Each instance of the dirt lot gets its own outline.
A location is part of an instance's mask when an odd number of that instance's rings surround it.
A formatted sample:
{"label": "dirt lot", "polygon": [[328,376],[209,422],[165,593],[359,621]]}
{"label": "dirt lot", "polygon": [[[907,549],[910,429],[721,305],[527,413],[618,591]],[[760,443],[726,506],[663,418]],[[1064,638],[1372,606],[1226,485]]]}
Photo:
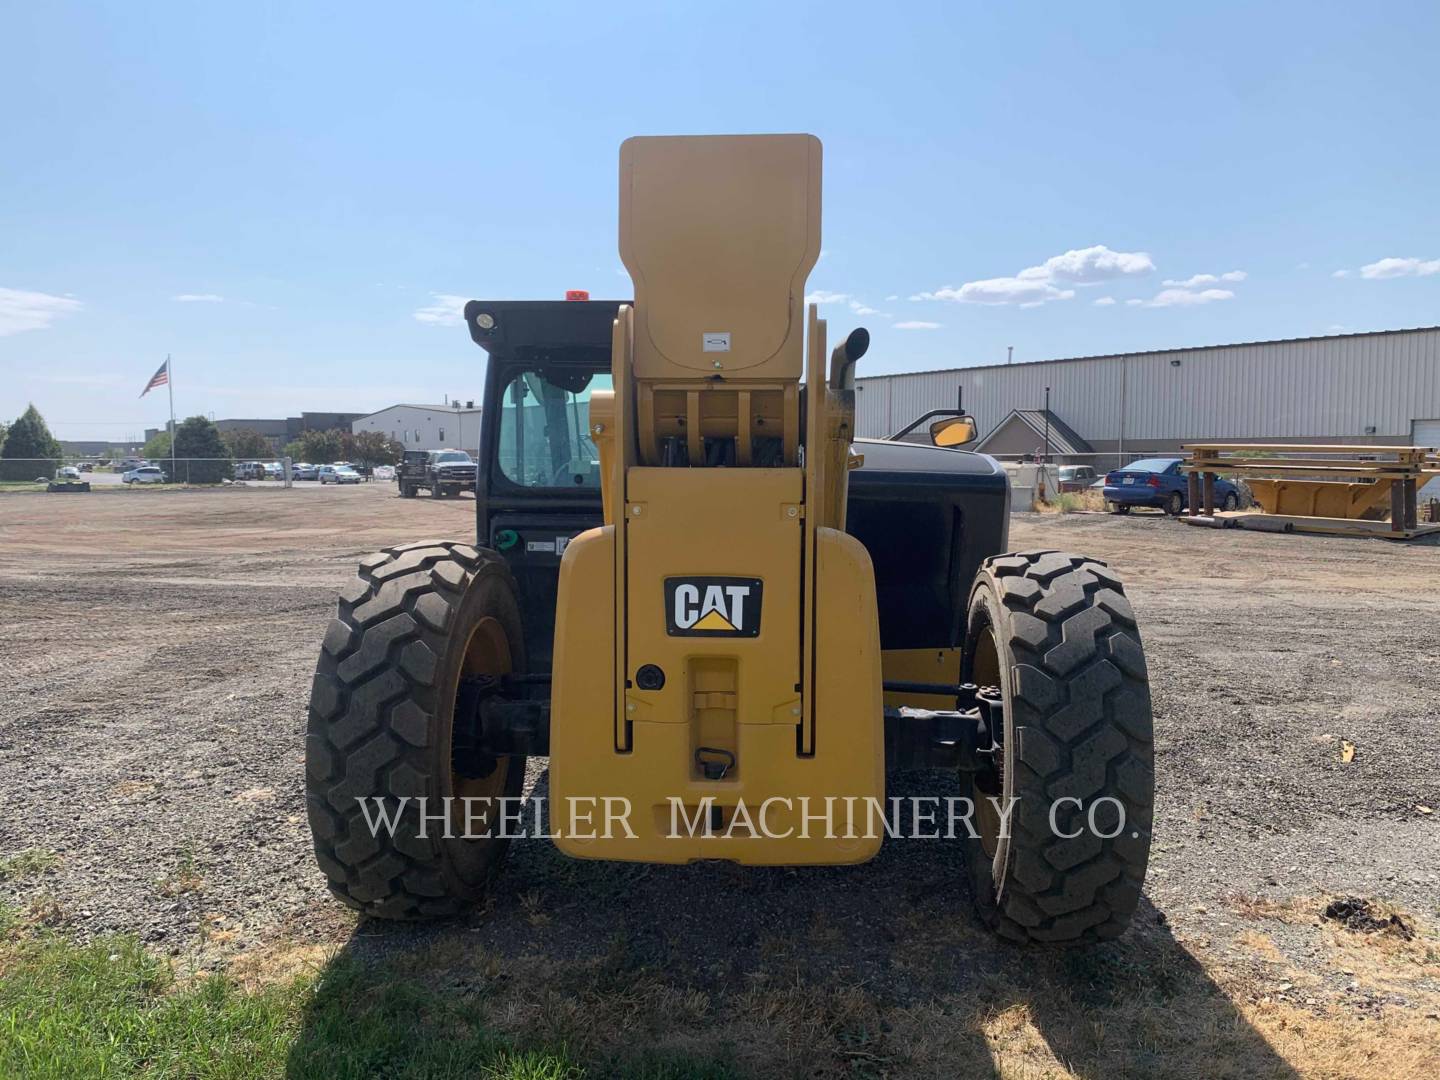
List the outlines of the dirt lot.
{"label": "dirt lot", "polygon": [[[336,592],[360,555],[392,542],[473,535],[473,501],[400,500],[385,486],[328,491],[115,492],[88,496],[0,495],[0,856],[38,848],[39,865],[0,883],[0,897],[78,937],[119,929],[201,967],[236,963],[276,975],[345,954],[452,986],[501,1030],[612,1061],[640,1049],[704,1054],[742,1073],[807,1076],[1424,1075],[1440,1060],[1440,812],[1440,604],[1440,547],[1195,530],[1156,516],[1016,516],[1011,547],[1071,549],[1107,560],[1127,580],[1149,656],[1157,724],[1156,848],[1139,924],[1120,942],[1088,953],[1031,954],[995,944],[973,924],[956,853],[943,842],[893,841],[872,864],[838,871],[652,867],[568,862],[541,840],[518,844],[487,911],[436,929],[358,923],[329,898],[311,861],[301,793],[303,720],[310,676]],[[1362,933],[1319,918],[1327,896],[1354,894],[1401,912],[1404,927]],[[903,776],[897,794],[945,791],[943,777]]]}

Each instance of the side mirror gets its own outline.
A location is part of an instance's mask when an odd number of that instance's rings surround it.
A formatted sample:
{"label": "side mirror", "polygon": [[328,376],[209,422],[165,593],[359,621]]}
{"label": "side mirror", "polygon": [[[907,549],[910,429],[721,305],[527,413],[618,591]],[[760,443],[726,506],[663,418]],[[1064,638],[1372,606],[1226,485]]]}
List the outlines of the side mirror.
{"label": "side mirror", "polygon": [[929,428],[929,434],[933,445],[945,448],[962,446],[973,441],[978,437],[974,417],[968,415],[943,418],[932,423]]}

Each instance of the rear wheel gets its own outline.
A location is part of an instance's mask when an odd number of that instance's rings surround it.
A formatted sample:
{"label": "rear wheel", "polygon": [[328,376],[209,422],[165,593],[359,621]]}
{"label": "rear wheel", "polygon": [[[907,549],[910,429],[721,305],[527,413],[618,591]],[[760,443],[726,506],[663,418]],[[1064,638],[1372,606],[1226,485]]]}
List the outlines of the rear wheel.
{"label": "rear wheel", "polygon": [[1225,496],[1223,504],[1223,510],[1229,512],[1237,510],[1239,503],[1238,497],[1236,493],[1231,492]]}
{"label": "rear wheel", "polygon": [[[1151,706],[1145,662],[1135,621],[1121,582],[1102,562],[1060,552],[1029,552],[989,558],[977,575],[969,606],[961,681],[1000,687],[1004,706],[1003,747],[996,769],[975,775],[976,839],[966,840],[966,861],[977,911],[999,935],[1021,942],[1077,943],[1118,937],[1138,905],[1147,863],[1153,810],[1153,751]],[[999,811],[1014,806],[1005,829]]]}
{"label": "rear wheel", "polygon": [[1129,513],[1131,508],[1128,504],[1124,504],[1115,502],[1107,502],[1107,508],[1113,513],[1119,515],[1124,515]]}
{"label": "rear wheel", "polygon": [[[307,742],[307,806],[317,860],[334,894],[345,903],[375,917],[410,919],[452,914],[480,897],[503,860],[507,841],[494,833],[502,799],[521,796],[526,762],[522,757],[480,758],[454,755],[451,743],[460,678],[524,670],[522,627],[514,580],[500,555],[467,545],[429,541],[386,550],[361,561],[358,581],[340,595],[338,614],[325,637],[310,700]],[[360,800],[375,814],[376,798],[398,824],[393,830],[370,830]]]}
{"label": "rear wheel", "polygon": [[1164,509],[1167,514],[1173,517],[1177,517],[1181,515],[1185,508],[1185,501],[1183,496],[1178,492],[1172,492],[1166,499],[1164,505]]}

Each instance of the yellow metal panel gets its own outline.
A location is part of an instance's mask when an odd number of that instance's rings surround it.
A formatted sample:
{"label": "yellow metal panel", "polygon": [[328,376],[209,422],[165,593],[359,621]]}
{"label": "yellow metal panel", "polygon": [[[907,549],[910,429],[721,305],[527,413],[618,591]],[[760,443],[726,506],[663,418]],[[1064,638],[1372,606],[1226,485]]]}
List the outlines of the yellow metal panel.
{"label": "yellow metal panel", "polygon": [[620,254],[634,282],[636,307],[635,376],[641,380],[744,371],[747,377],[796,379],[801,373],[801,307],[805,282],[819,255],[821,146],[811,135],[758,135],[754,136],[639,137],[626,140],[621,149]]}
{"label": "yellow metal panel", "polygon": [[[751,864],[853,863],[870,858],[879,847],[879,835],[868,837],[867,800],[883,799],[883,747],[878,630],[872,567],[863,546],[846,534],[824,528],[816,533],[817,654],[825,659],[815,693],[817,739],[813,756],[798,753],[794,710],[805,706],[792,688],[798,644],[798,597],[787,599],[779,573],[787,557],[794,560],[787,573],[798,583],[799,527],[786,511],[786,497],[799,492],[794,470],[636,470],[632,471],[631,494],[649,494],[642,515],[667,504],[698,519],[679,541],[665,536],[675,521],[652,521],[653,537],[632,522],[632,617],[630,666],[670,656],[665,692],[630,692],[631,750],[616,752],[605,679],[611,678],[603,635],[614,614],[608,575],[614,530],[592,530],[573,541],[562,560],[551,723],[551,819],[559,849],[576,857],[668,862],[715,858]],[[658,595],[666,572],[683,564],[687,573],[763,576],[778,592],[765,595],[761,640],[668,638]],[[703,706],[725,707],[727,661],[736,671],[735,769],[722,780],[706,780],[694,766],[698,712],[684,695],[704,693]],[[700,502],[668,492],[668,483],[734,476],[706,493],[718,513],[741,490],[753,490],[749,524],[721,536]],[[685,819],[703,818],[706,796],[718,807],[723,826],[711,835],[691,835]],[[684,674],[691,662],[710,663],[719,683],[693,684]],[[665,559],[691,557],[690,562],[650,565],[651,540],[677,552]],[[623,805],[627,830],[614,821],[608,840],[603,829],[606,798],[617,817]],[[765,549],[789,530],[788,556]],[[762,809],[769,836],[758,834]],[[770,510],[783,527],[771,529]]]}
{"label": "yellow metal panel", "polygon": [[[896,681],[957,684],[959,680],[962,650],[949,648],[941,649],[915,649],[885,650],[882,654],[883,677],[887,681]],[[905,706],[930,709],[951,709],[955,707],[954,698],[926,695],[884,693],[884,705],[888,707]]]}
{"label": "yellow metal panel", "polygon": [[[634,468],[629,473],[627,678],[643,664],[658,664],[669,678],[661,691],[632,691],[627,697],[628,712],[647,704],[656,722],[688,723],[690,707],[683,699],[689,681],[681,676],[696,657],[735,657],[739,662],[739,723],[770,723],[775,708],[798,699],[801,584],[801,472],[797,469],[692,469]],[[758,637],[667,637],[665,578],[700,576],[752,578],[762,580],[762,614]]]}
{"label": "yellow metal panel", "polygon": [[581,533],[568,544],[562,557],[559,575],[552,670],[550,788],[554,801],[556,792],[593,791],[604,779],[593,776],[594,763],[616,760],[616,697],[612,689],[617,685],[616,652],[612,645],[616,619],[614,562],[616,526],[606,526]]}

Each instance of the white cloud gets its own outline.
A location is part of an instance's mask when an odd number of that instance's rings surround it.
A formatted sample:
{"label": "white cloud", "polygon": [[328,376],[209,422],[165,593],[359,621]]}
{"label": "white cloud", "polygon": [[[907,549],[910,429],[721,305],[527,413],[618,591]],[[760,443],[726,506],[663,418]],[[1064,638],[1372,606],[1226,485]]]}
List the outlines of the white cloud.
{"label": "white cloud", "polygon": [[912,320],[913,321],[904,321],[895,323],[893,328],[901,330],[931,330],[941,328],[942,324],[936,322]]}
{"label": "white cloud", "polygon": [[1080,285],[1090,285],[1127,276],[1154,271],[1155,267],[1148,252],[1116,252],[1101,244],[1084,249],[1075,249],[1049,259],[1042,265],[1021,270],[1017,277],[1028,280],[1058,281]]}
{"label": "white cloud", "polygon": [[1423,260],[1418,258],[1407,258],[1387,257],[1361,267],[1359,272],[1362,279],[1377,280],[1409,276],[1428,276],[1440,273],[1440,259]]}
{"label": "white cloud", "polygon": [[1115,298],[1111,296],[1103,296],[1092,302],[1094,306],[1111,306],[1117,304]]}
{"label": "white cloud", "polygon": [[821,290],[817,290],[806,295],[803,301],[807,304],[815,304],[820,305],[846,302],[850,300],[850,294]]}
{"label": "white cloud", "polygon": [[891,302],[899,300],[900,298],[898,294],[892,294],[885,297],[886,302]]}
{"label": "white cloud", "polygon": [[1129,300],[1127,304],[1156,308],[1179,306],[1195,306],[1232,299],[1235,294],[1229,290],[1212,288],[1196,291],[1179,288],[1162,289],[1152,300],[1145,301]]}
{"label": "white cloud", "polygon": [[1074,290],[1058,288],[1045,281],[1015,277],[1003,277],[969,282],[958,288],[946,286],[934,291],[917,294],[912,300],[934,300],[991,305],[1000,305],[1014,303],[1024,305],[1040,304],[1051,300],[1068,299],[1074,296]]}
{"label": "white cloud", "polygon": [[1333,272],[1331,276],[1334,278],[1341,279],[1352,276],[1352,272],[1347,269],[1341,269]]}
{"label": "white cloud", "polygon": [[1166,280],[1161,283],[1165,286],[1187,289],[1191,289],[1206,285],[1212,285],[1221,282],[1240,282],[1246,280],[1248,275],[1245,271],[1235,270],[1216,275],[1210,274],[1197,274],[1188,279],[1182,280]]}
{"label": "white cloud", "polygon": [[57,319],[78,311],[83,305],[80,301],[66,296],[56,296],[39,292],[0,287],[0,337],[31,330],[46,329]]}
{"label": "white cloud", "polygon": [[852,300],[849,305],[850,309],[854,314],[863,316],[870,315],[879,315],[883,314],[879,310],[856,301]]}
{"label": "white cloud", "polygon": [[1127,306],[1141,306],[1145,304],[1144,300],[1131,298],[1126,300]]}
{"label": "white cloud", "polygon": [[1071,250],[1046,260],[1043,264],[1023,269],[1015,275],[968,282],[959,287],[947,286],[912,296],[911,300],[934,300],[991,305],[1017,304],[1022,307],[1034,307],[1052,301],[1074,298],[1075,290],[1066,285],[1084,287],[1153,271],[1155,266],[1147,252],[1115,252],[1102,244],[1087,248]]}
{"label": "white cloud", "polygon": [[463,307],[467,301],[467,297],[451,294],[432,294],[432,303],[413,311],[413,318],[423,323],[440,326],[459,326],[463,320]]}
{"label": "white cloud", "polygon": [[224,302],[224,297],[220,295],[211,293],[198,294],[186,293],[173,296],[171,300],[186,303],[219,303]]}

